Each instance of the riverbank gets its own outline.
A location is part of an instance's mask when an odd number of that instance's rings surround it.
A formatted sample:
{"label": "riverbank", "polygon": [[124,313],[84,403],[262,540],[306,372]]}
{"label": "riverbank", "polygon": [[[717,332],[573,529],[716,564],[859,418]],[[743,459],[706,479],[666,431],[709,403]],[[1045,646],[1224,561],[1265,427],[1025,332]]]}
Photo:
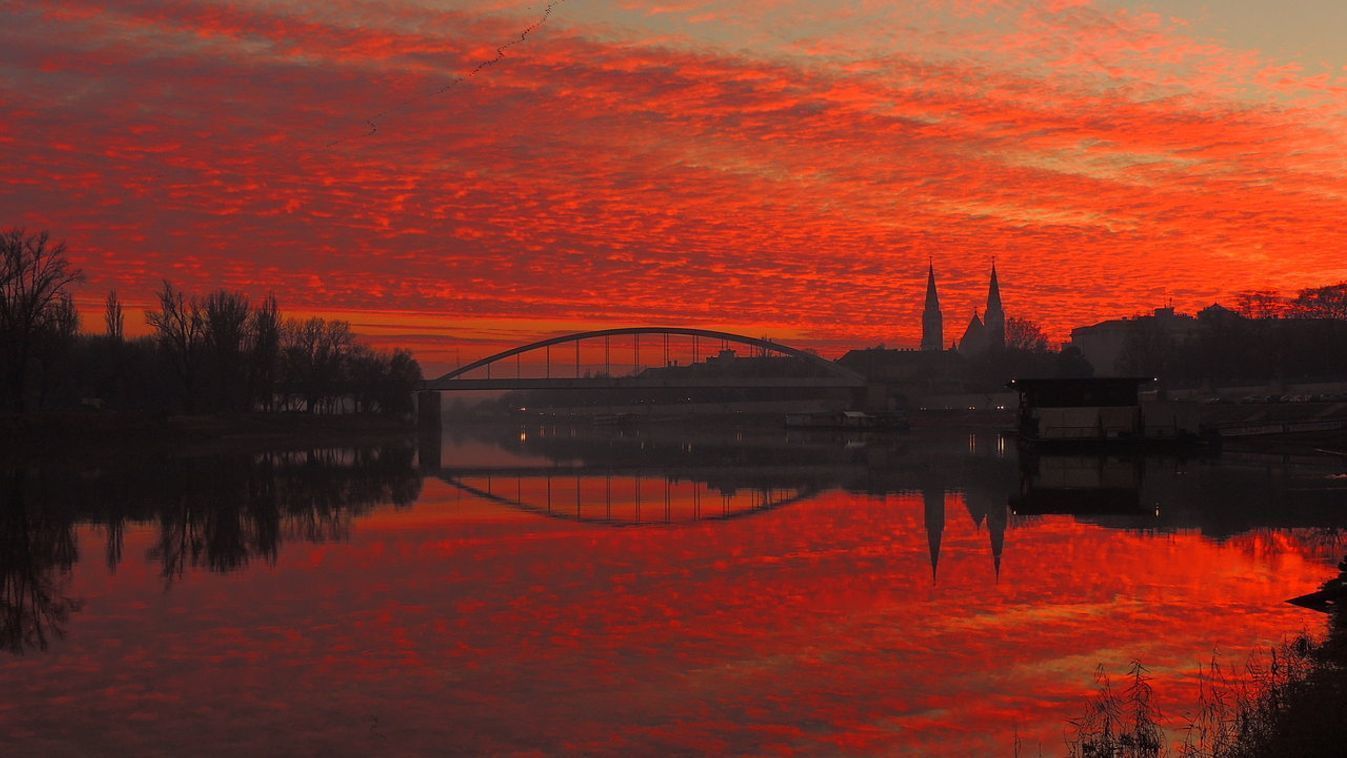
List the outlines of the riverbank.
{"label": "riverbank", "polygon": [[158,416],[149,414],[108,412],[88,413],[71,412],[0,415],[0,455],[13,459],[90,455],[135,455],[147,452],[171,452],[185,455],[311,447],[336,446],[414,439],[415,425],[409,420],[369,414],[258,413],[227,415],[194,415]]}
{"label": "riverbank", "polygon": [[1294,673],[1298,663],[1304,673],[1286,678],[1262,691],[1261,696],[1237,715],[1253,727],[1241,734],[1231,755],[1324,757],[1342,755],[1347,739],[1347,646],[1340,612],[1336,612],[1327,638],[1323,643],[1297,642],[1300,648],[1291,654],[1303,656],[1301,661],[1284,657],[1272,662]]}
{"label": "riverbank", "polygon": [[[1067,741],[1070,756],[1129,755],[1144,758],[1175,754],[1197,758],[1239,758],[1258,756],[1338,756],[1347,742],[1347,618],[1339,606],[1329,607],[1327,633],[1317,642],[1309,632],[1301,632],[1251,658],[1242,669],[1224,670],[1214,658],[1197,672],[1201,687],[1198,701],[1183,715],[1188,724],[1165,733],[1155,701],[1151,675],[1134,661],[1123,690],[1114,690],[1106,677],[1100,676],[1101,688],[1080,717],[1069,721]],[[1324,585],[1341,587],[1342,577]]]}

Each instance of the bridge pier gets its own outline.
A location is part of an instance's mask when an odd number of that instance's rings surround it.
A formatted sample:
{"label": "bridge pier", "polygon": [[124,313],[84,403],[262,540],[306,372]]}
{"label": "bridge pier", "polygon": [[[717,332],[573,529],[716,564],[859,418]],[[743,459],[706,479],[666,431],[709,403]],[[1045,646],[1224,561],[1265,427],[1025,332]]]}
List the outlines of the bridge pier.
{"label": "bridge pier", "polygon": [[437,434],[441,429],[441,392],[434,390],[422,390],[415,393],[415,411],[418,428],[423,432],[433,429]]}
{"label": "bridge pier", "polygon": [[415,405],[418,431],[417,438],[417,454],[419,467],[424,473],[432,474],[439,470],[441,458],[441,392],[433,391],[420,391],[415,394]]}

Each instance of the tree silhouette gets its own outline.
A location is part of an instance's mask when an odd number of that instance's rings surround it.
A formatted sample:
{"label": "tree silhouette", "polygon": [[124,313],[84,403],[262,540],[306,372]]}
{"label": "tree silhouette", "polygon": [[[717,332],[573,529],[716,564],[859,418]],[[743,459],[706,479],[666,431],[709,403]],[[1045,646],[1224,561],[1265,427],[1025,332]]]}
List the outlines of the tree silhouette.
{"label": "tree silhouette", "polygon": [[13,228],[0,233],[0,360],[0,398],[12,411],[24,410],[28,376],[32,360],[40,349],[45,333],[70,329],[74,312],[68,289],[82,278],[82,272],[69,263],[64,242],[52,244],[47,231],[31,234],[20,228]]}
{"label": "tree silhouette", "polygon": [[247,298],[242,294],[219,290],[207,296],[202,306],[202,316],[204,324],[203,342],[205,347],[214,408],[218,410],[243,411],[248,409],[250,399],[247,392],[245,354],[248,348],[250,311]]}
{"label": "tree silhouette", "polygon": [[154,329],[160,349],[167,356],[177,378],[183,395],[185,408],[190,412],[195,406],[200,362],[205,332],[205,324],[197,298],[188,298],[182,291],[175,289],[169,281],[164,280],[161,289],[157,294],[160,306],[159,311],[146,311],[146,322]]}
{"label": "tree silhouette", "polygon": [[1256,319],[1281,317],[1286,313],[1288,306],[1287,302],[1274,290],[1246,290],[1236,294],[1236,304],[1235,311],[1246,318]]}
{"label": "tree silhouette", "polygon": [[1030,320],[1012,317],[1007,320],[1005,332],[1005,348],[1022,350],[1033,352],[1046,352],[1049,348],[1048,338],[1040,325]]}
{"label": "tree silhouette", "polygon": [[122,341],[124,334],[124,319],[122,307],[115,289],[109,291],[105,303],[105,312],[104,319],[107,336],[118,342]]}
{"label": "tree silhouette", "polygon": [[319,318],[311,318],[305,321],[287,320],[282,334],[283,360],[289,395],[297,395],[303,400],[305,411],[313,412],[325,401],[333,401],[342,382],[342,372],[354,341],[348,322],[335,320],[329,321]]}
{"label": "tree silhouette", "polygon": [[267,410],[274,409],[277,386],[277,376],[280,366],[282,321],[275,295],[269,295],[252,315],[249,326],[251,349],[248,384],[250,401]]}
{"label": "tree silhouette", "polygon": [[1347,320],[1347,281],[1333,285],[1301,290],[1290,305],[1291,313],[1300,318]]}

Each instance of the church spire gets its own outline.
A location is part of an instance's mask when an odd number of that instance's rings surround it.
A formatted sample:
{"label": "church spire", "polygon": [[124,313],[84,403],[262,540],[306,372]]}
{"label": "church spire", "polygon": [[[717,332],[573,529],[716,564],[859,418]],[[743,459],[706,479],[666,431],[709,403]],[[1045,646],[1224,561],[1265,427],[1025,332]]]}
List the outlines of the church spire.
{"label": "church spire", "polygon": [[943,349],[943,319],[940,308],[933,266],[933,260],[928,265],[928,278],[926,296],[922,322],[923,326],[921,349],[938,351]]}
{"label": "church spire", "polygon": [[1005,342],[1005,316],[1002,304],[996,267],[993,257],[984,321],[987,328],[989,343],[995,346],[1003,346]]}

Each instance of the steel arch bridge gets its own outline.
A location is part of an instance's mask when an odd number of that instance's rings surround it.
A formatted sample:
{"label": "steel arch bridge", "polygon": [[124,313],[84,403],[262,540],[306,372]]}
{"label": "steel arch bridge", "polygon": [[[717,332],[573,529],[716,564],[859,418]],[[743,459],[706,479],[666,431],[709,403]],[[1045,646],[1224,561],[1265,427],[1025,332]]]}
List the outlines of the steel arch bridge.
{"label": "steel arch bridge", "polygon": [[[436,391],[542,389],[599,389],[668,387],[673,388],[857,388],[867,386],[862,375],[817,355],[769,340],[721,331],[680,327],[628,327],[575,333],[542,340],[503,351],[476,361],[422,383],[421,390]],[[653,367],[669,367],[669,337],[691,337],[693,364],[699,357],[699,340],[706,339],[726,344],[745,345],[759,350],[763,356],[780,356],[797,359],[819,370],[815,376],[707,376],[685,371],[658,376],[644,376],[640,359],[641,336],[659,337],[656,348],[663,348],[663,362]],[[626,376],[611,376],[611,340],[620,337],[632,337],[635,358],[634,373]],[[604,372],[599,376],[581,375],[581,342],[603,340]],[[523,376],[519,356],[539,351],[545,354],[544,377]],[[553,363],[552,348],[574,343],[574,361],[568,362],[563,358]],[[485,375],[467,379],[467,374],[484,371]],[[512,376],[507,360],[515,358]]]}

